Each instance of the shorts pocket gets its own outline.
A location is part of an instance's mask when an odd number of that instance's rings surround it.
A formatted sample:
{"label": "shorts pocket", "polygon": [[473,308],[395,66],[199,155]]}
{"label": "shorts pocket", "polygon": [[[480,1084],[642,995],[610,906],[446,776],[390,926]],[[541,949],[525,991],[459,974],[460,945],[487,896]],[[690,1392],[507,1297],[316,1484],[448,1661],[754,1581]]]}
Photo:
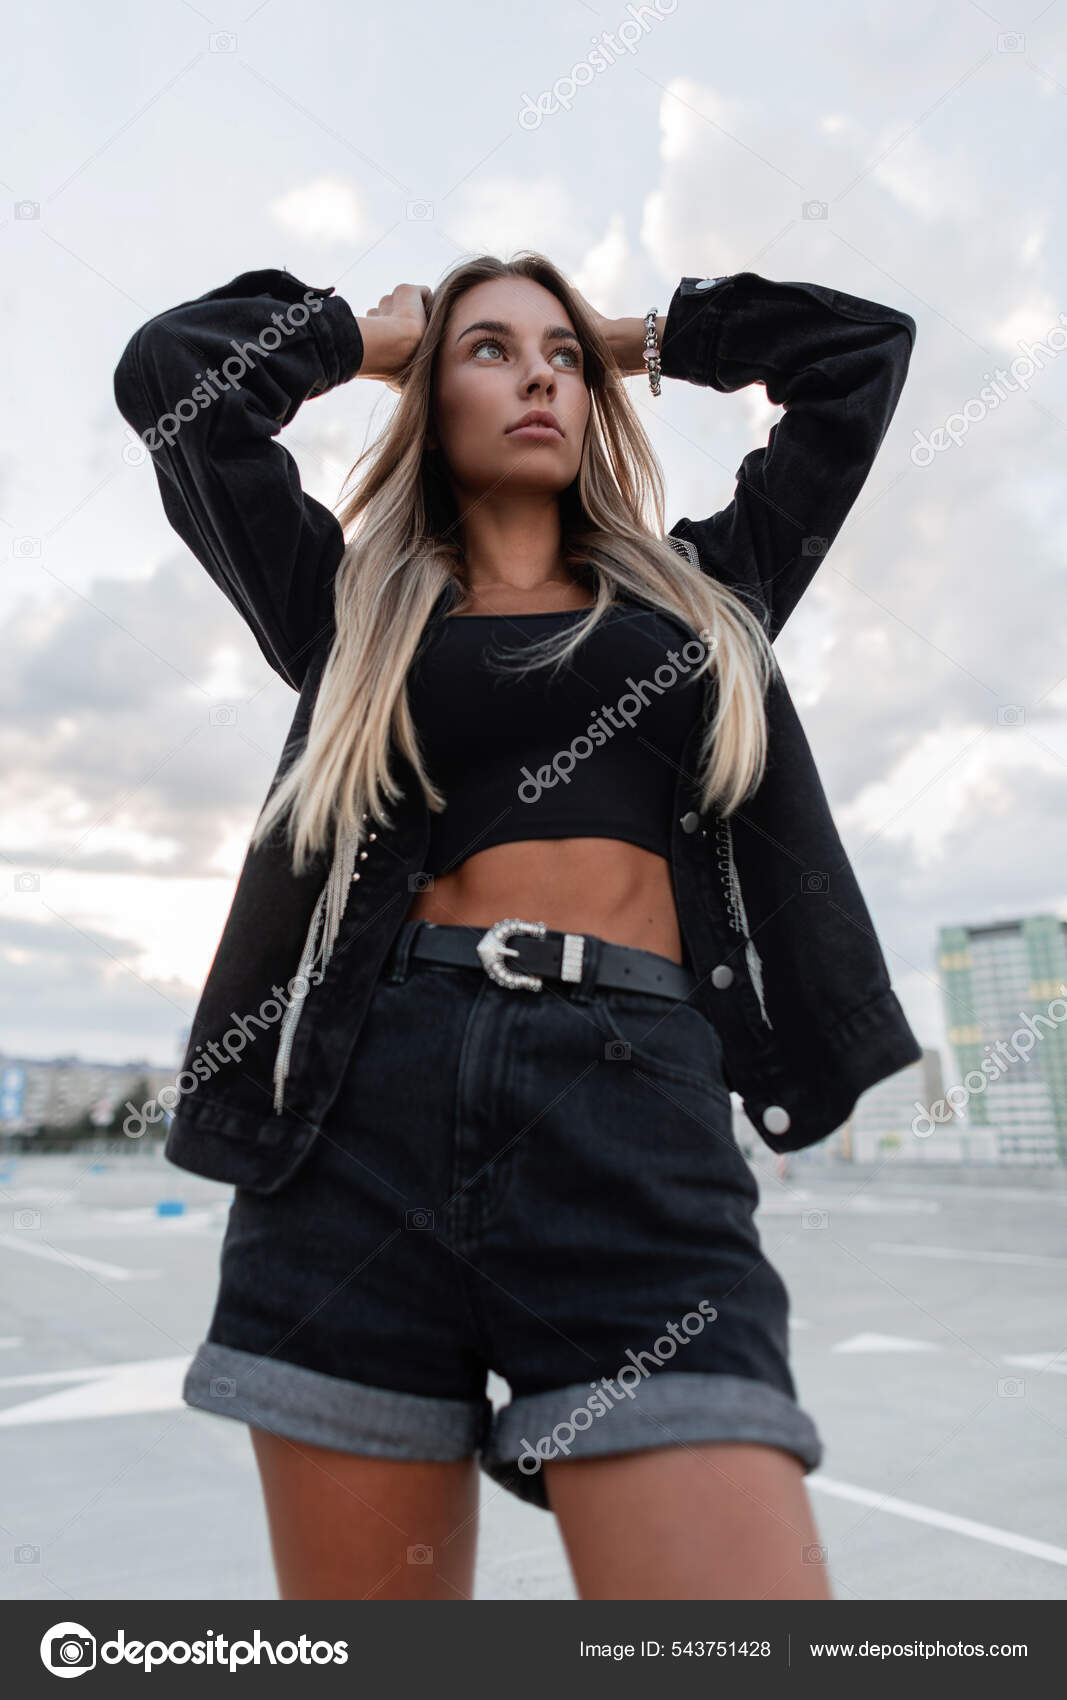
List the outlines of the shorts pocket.
{"label": "shorts pocket", "polygon": [[621,1063],[626,1061],[656,1077],[718,1093],[728,1102],[729,1092],[723,1073],[723,1045],[717,1029],[693,1004],[628,989],[606,988],[597,991],[593,1005],[606,1037],[604,1054],[607,1061]]}

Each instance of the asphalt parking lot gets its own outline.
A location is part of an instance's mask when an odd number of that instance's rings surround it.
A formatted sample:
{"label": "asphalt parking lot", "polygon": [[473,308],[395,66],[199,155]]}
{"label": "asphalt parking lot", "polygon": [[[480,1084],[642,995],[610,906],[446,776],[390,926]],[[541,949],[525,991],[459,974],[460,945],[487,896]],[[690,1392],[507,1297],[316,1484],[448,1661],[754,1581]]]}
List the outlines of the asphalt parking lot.
{"label": "asphalt parking lot", "polygon": [[[1060,1176],[1003,1169],[976,1184],[946,1168],[905,1174],[798,1161],[786,1180],[759,1166],[761,1238],[793,1297],[793,1366],[799,1394],[827,1443],[824,1464],[807,1479],[837,1598],[844,1599],[1060,1599],[1067,1591],[1067,1352],[1063,1297],[1067,1258],[1067,1191]],[[230,1190],[142,1154],[95,1160],[65,1156],[0,1159],[0,1425],[3,1429],[3,1596],[21,1600],[274,1599],[276,1592],[258,1480],[246,1427],[181,1404],[183,1371],[208,1323]],[[483,1478],[477,1599],[573,1599],[575,1595],[554,1519]],[[495,1404],[507,1397],[506,1384],[492,1376],[488,1391]]]}

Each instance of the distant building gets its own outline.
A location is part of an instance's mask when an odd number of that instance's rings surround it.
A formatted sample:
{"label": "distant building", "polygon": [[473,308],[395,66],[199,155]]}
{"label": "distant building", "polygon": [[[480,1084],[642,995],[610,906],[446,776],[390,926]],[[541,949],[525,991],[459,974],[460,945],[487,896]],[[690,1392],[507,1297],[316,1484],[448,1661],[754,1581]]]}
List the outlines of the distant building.
{"label": "distant building", "polygon": [[859,1162],[881,1161],[892,1158],[921,1159],[926,1156],[925,1141],[917,1141],[911,1128],[916,1116],[916,1102],[926,1104],[940,1097],[942,1090],[941,1057],[935,1049],[924,1047],[921,1059],[883,1080],[860,1096],[851,1116],[839,1134],[844,1154]]}
{"label": "distant building", "polygon": [[1067,923],[1048,914],[978,926],[941,928],[939,935],[939,963],[948,1031],[960,1084],[953,1093],[965,1121],[975,1132],[982,1131],[994,1142],[998,1161],[1051,1164],[1067,1160]]}
{"label": "distant building", "polygon": [[88,1111],[102,1127],[109,1122],[116,1106],[122,1106],[146,1079],[151,1096],[167,1085],[173,1086],[178,1068],[166,1069],[142,1061],[117,1064],[89,1063],[72,1056],[45,1060],[24,1060],[0,1055],[0,1135],[30,1131],[44,1124],[63,1125],[76,1122]]}

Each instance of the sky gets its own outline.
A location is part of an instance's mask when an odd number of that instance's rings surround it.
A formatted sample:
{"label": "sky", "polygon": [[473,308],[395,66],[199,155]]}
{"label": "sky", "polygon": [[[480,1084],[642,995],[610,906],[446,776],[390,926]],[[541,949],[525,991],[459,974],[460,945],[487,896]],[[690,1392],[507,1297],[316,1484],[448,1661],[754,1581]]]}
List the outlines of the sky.
{"label": "sky", "polygon": [[[1063,643],[1067,362],[1056,347],[1067,324],[1067,233],[1061,179],[1067,83],[1067,4],[1002,15],[978,4],[694,4],[402,5],[370,11],[331,0],[266,0],[225,12],[174,0],[125,5],[21,7],[8,19],[0,85],[0,337],[7,404],[0,416],[0,741],[0,1052],[176,1065],[297,698],[264,662],[249,631],[165,521],[154,477],[113,404],[112,372],[129,336],[149,317],[252,268],[283,266],[317,288],[331,283],[361,316],[400,281],[434,285],[463,256],[543,250],[608,317],[664,312],[681,276],[741,272],[818,283],[910,312],[919,327],[908,380],[876,463],[847,522],[775,647],[898,991],[919,1040],[948,1052],[937,970],[937,928],[1042,912],[1067,917],[1067,657]],[[630,388],[665,472],[668,525],[727,505],[740,461],[780,416],[758,385],[728,396],[666,379],[657,401],[642,376]],[[349,469],[396,404],[384,385],[358,379],[306,404],[282,436],[311,495],[334,507]],[[924,453],[920,445],[966,407],[958,440]]]}

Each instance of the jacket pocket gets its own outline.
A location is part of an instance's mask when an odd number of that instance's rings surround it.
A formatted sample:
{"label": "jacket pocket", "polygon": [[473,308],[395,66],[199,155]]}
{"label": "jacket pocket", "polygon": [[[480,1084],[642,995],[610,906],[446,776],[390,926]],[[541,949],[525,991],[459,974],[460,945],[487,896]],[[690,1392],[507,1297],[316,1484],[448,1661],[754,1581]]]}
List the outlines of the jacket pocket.
{"label": "jacket pocket", "polygon": [[177,1110],[166,1137],[163,1154],[170,1163],[183,1170],[255,1193],[268,1194],[279,1192],[292,1178],[311,1152],[319,1131],[316,1126],[290,1118],[266,1117],[262,1120],[234,1106],[218,1103]]}

